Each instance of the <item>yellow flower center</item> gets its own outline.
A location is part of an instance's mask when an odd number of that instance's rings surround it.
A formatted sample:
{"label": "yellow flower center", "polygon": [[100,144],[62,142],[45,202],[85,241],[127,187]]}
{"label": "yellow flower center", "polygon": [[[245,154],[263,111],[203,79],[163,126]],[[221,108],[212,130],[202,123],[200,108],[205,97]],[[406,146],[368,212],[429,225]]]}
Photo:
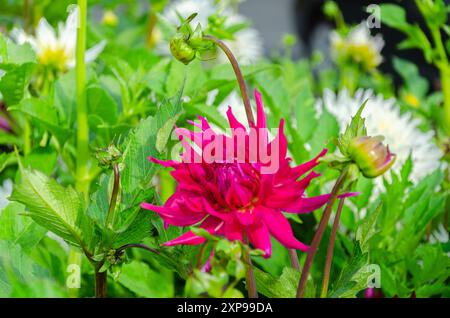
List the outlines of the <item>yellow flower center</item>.
{"label": "yellow flower center", "polygon": [[377,67],[378,63],[377,56],[377,54],[370,46],[366,45],[360,45],[350,44],[347,49],[347,53],[351,59],[358,63],[361,63],[364,67],[365,69],[370,70],[371,70]]}
{"label": "yellow flower center", "polygon": [[105,11],[102,19],[102,23],[105,25],[113,27],[117,26],[118,22],[118,18],[116,14],[112,10],[108,10],[106,11]]}
{"label": "yellow flower center", "polygon": [[44,66],[53,68],[59,71],[64,71],[66,70],[66,66],[69,59],[69,57],[63,47],[53,48],[47,47],[49,48],[46,48],[40,53],[38,57],[39,59],[39,63]]}
{"label": "yellow flower center", "polygon": [[418,99],[415,95],[411,93],[407,93],[404,97],[405,101],[410,105],[416,108],[418,108],[420,103]]}

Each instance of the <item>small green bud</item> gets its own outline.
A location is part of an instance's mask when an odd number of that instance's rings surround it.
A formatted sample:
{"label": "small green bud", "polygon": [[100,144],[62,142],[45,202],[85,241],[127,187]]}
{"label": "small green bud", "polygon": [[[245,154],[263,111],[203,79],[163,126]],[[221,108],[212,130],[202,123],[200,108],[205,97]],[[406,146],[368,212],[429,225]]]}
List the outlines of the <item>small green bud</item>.
{"label": "small green bud", "polygon": [[373,137],[365,136],[360,136],[352,139],[348,147],[348,153],[350,157],[358,166],[363,175],[368,178],[374,178],[384,173],[395,163],[396,155],[391,153],[388,146],[383,145],[384,137],[380,136]]}
{"label": "small green bud", "polygon": [[286,47],[292,47],[296,45],[297,39],[295,35],[293,34],[285,34],[282,39],[283,45]]}
{"label": "small green bud", "polygon": [[193,49],[181,35],[176,35],[170,42],[169,47],[170,45],[170,50],[174,57],[181,62],[187,65],[188,64],[195,58],[196,54],[196,50]]}
{"label": "small green bud", "polygon": [[99,163],[99,166],[107,168],[112,166],[113,164],[118,163],[121,157],[122,157],[122,153],[113,145],[111,145],[106,148],[102,148],[98,149],[96,153],[96,157]]}
{"label": "small green bud", "polygon": [[330,18],[335,18],[338,14],[339,16],[339,8],[337,4],[333,1],[327,1],[324,5],[323,10],[324,14]]}
{"label": "small green bud", "polygon": [[110,249],[106,254],[106,260],[108,261],[110,265],[116,265],[123,262],[125,259],[125,251],[123,250],[119,251],[119,252],[113,249]]}

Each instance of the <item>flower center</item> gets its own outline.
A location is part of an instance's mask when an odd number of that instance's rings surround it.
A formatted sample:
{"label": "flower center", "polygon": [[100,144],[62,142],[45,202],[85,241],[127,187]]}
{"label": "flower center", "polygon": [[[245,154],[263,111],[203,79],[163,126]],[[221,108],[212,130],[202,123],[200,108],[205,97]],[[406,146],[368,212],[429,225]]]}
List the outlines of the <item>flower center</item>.
{"label": "flower center", "polygon": [[53,48],[51,47],[46,47],[39,55],[39,60],[40,64],[53,68],[60,71],[64,71],[66,68],[66,64],[69,58],[64,48],[62,47]]}
{"label": "flower center", "polygon": [[259,175],[255,169],[250,164],[244,163],[215,163],[214,166],[216,173],[216,179],[218,191],[225,200],[227,208],[234,210],[244,211],[248,209],[256,202],[259,189]]}

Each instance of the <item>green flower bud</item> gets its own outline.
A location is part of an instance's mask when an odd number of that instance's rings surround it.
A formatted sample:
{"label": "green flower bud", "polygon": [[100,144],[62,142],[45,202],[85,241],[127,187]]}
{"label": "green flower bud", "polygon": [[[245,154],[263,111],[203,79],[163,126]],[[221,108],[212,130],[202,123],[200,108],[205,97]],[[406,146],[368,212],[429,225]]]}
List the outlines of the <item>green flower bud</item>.
{"label": "green flower bud", "polygon": [[365,136],[353,138],[351,141],[348,148],[348,153],[350,157],[357,165],[364,176],[368,178],[374,178],[385,173],[394,163],[397,155],[390,153],[388,146],[383,145],[384,137],[380,136],[373,137]]}
{"label": "green flower bud", "polygon": [[323,9],[324,14],[329,17],[332,18],[333,18],[339,15],[339,8],[337,4],[333,1],[328,1],[326,2],[325,3]]}
{"label": "green flower bud", "polygon": [[106,168],[110,167],[114,164],[119,162],[120,158],[122,157],[122,153],[113,145],[111,145],[106,148],[102,148],[97,150],[96,155],[100,167],[104,167]]}
{"label": "green flower bud", "polygon": [[196,50],[193,49],[181,35],[176,35],[170,42],[170,48],[171,52],[176,59],[183,63],[187,65],[188,64],[195,58],[196,54]]}

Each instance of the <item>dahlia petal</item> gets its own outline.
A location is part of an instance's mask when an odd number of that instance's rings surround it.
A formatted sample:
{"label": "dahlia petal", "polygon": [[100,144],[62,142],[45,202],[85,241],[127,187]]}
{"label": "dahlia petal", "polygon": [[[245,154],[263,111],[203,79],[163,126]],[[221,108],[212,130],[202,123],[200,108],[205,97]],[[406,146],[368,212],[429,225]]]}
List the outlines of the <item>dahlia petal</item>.
{"label": "dahlia petal", "polygon": [[180,163],[173,161],[175,160],[161,160],[154,157],[149,156],[147,159],[152,162],[159,164],[165,167],[172,167],[177,165]]}
{"label": "dahlia petal", "polygon": [[239,222],[240,224],[245,226],[253,224],[255,222],[256,216],[255,218],[255,213],[252,212],[254,211],[236,211],[234,214],[236,218]]}
{"label": "dahlia petal", "polygon": [[318,159],[322,157],[326,154],[328,150],[325,147],[316,157],[311,160],[293,168],[292,169],[293,175],[296,179],[302,175],[315,167],[319,164]]}
{"label": "dahlia petal", "polygon": [[228,240],[233,241],[237,240],[242,242],[243,238],[243,229],[241,225],[235,220],[230,220],[229,222],[225,222],[224,227],[224,235]]}
{"label": "dahlia petal", "polygon": [[[286,137],[284,133],[284,119],[281,119],[280,121],[278,134],[275,137],[268,145],[268,150],[267,150],[271,155],[272,158],[275,154],[278,154],[278,162],[280,163],[284,161],[286,157],[287,153],[287,141]],[[275,172],[276,173],[279,169]],[[280,164],[277,165],[280,166]],[[273,160],[275,159],[270,159]]]}
{"label": "dahlia petal", "polygon": [[230,125],[230,128],[235,129],[241,129],[245,130],[245,126],[237,120],[232,111],[231,107],[229,106],[226,112],[227,117]]}
{"label": "dahlia petal", "polygon": [[204,243],[207,240],[203,237],[195,235],[191,230],[174,239],[163,243],[164,246],[185,245],[196,245]]}
{"label": "dahlia petal", "polygon": [[203,117],[199,115],[197,116],[201,123],[201,128],[202,130],[206,130],[211,129],[211,128],[206,118]]}
{"label": "dahlia petal", "polygon": [[288,221],[280,211],[266,208],[261,208],[261,215],[270,233],[283,245],[288,248],[297,249],[304,251],[308,251],[309,247],[296,239],[293,234],[292,229]]}
{"label": "dahlia petal", "polygon": [[208,258],[204,265],[201,267],[200,271],[203,272],[210,272],[212,268],[211,262],[214,256],[214,249],[212,249]]}
{"label": "dahlia petal", "polygon": [[260,222],[250,226],[246,232],[248,238],[250,242],[255,248],[260,249],[264,251],[264,257],[267,258],[271,256],[272,248],[269,231],[267,227],[264,223]]}
{"label": "dahlia petal", "polygon": [[262,101],[262,97],[261,93],[257,90],[255,88],[254,93],[257,109],[257,128],[266,128],[266,116],[264,111],[264,107]]}
{"label": "dahlia petal", "polygon": [[184,213],[180,213],[176,209],[163,206],[157,206],[152,204],[146,203],[142,203],[141,206],[144,209],[152,211],[158,214],[162,218],[165,223],[176,226],[189,226],[197,223],[201,221],[205,217],[205,213],[190,213],[188,214]]}
{"label": "dahlia petal", "polygon": [[[292,213],[308,213],[313,211],[319,208],[325,204],[330,199],[330,194],[325,194],[317,196],[308,198],[302,198],[291,205],[282,209],[283,212]],[[355,196],[360,194],[357,192],[350,192],[338,196],[338,198],[343,198]]]}
{"label": "dahlia petal", "polygon": [[[195,235],[190,229],[189,231],[174,239],[170,241],[163,243],[164,246],[170,246],[183,244],[184,245],[196,245],[201,244],[207,240],[203,237]],[[208,231],[212,235],[216,234],[222,227],[224,223],[223,221],[214,217],[207,217],[202,223],[199,227],[204,229]]]}

